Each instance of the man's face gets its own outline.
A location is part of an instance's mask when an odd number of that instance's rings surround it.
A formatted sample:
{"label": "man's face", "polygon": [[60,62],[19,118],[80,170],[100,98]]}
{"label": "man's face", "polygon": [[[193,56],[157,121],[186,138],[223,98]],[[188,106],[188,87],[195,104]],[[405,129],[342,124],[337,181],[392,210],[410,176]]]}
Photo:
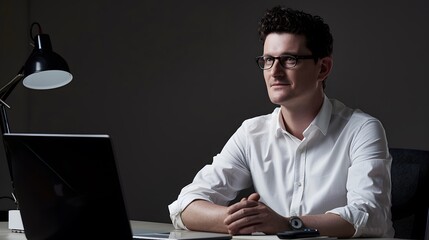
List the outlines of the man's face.
{"label": "man's face", "polygon": [[[275,104],[286,106],[298,106],[312,100],[316,93],[320,95],[322,87],[322,79],[320,79],[320,59],[316,64],[313,59],[299,59],[295,67],[290,69],[286,69],[280,65],[279,60],[276,59],[271,69],[263,70],[263,72],[270,100]],[[305,44],[306,40],[304,36],[286,33],[272,33],[267,36],[264,44],[263,55],[277,57],[283,55],[310,55],[312,54]]]}

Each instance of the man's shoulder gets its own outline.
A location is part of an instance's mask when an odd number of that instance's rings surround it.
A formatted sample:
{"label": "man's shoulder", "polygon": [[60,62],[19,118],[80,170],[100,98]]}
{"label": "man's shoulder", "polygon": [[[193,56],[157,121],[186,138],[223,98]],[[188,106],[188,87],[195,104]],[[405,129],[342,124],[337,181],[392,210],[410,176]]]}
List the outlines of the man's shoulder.
{"label": "man's shoulder", "polygon": [[355,118],[365,120],[371,119],[375,119],[375,117],[365,112],[359,108],[356,108],[350,107],[346,105],[342,102],[336,99],[330,99],[332,106],[332,113],[333,115],[337,115],[346,118]]}
{"label": "man's shoulder", "polygon": [[341,102],[331,98],[332,108],[331,122],[335,122],[341,124],[339,125],[347,126],[353,129],[357,130],[361,126],[366,125],[370,123],[374,123],[377,125],[381,125],[381,122],[375,117],[369,114],[358,108],[354,108],[347,106]]}

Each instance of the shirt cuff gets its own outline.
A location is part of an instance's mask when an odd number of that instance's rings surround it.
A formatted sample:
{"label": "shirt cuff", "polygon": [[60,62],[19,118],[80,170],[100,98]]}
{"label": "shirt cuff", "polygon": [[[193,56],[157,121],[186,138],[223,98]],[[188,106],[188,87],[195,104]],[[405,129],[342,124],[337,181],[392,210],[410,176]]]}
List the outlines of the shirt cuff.
{"label": "shirt cuff", "polygon": [[170,218],[175,229],[181,229],[188,230],[184,224],[181,218],[181,209],[177,200],[176,200],[168,206],[170,214]]}
{"label": "shirt cuff", "polygon": [[332,210],[325,212],[327,213],[331,213],[339,215],[341,217],[353,225],[355,229],[355,232],[352,238],[360,237],[363,233],[362,229],[365,225],[368,220],[368,213],[360,211],[357,209],[353,209],[341,207],[342,208],[336,208]]}

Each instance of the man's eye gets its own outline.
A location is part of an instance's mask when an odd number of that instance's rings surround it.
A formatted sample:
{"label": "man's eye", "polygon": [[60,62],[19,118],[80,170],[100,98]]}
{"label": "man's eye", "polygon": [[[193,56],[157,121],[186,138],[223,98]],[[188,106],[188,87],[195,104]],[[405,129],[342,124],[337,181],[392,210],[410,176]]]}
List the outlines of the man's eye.
{"label": "man's eye", "polygon": [[292,57],[290,56],[282,56],[281,59],[282,62],[292,62],[296,60]]}
{"label": "man's eye", "polygon": [[274,58],[272,57],[266,57],[265,56],[264,61],[269,63],[274,61]]}

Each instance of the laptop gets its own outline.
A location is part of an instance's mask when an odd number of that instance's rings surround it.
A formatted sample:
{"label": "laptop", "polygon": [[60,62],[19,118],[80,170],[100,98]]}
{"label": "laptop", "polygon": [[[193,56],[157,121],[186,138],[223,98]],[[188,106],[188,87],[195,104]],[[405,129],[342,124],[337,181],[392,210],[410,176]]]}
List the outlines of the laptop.
{"label": "laptop", "polygon": [[74,240],[79,239],[100,239],[104,238],[125,240],[130,239],[171,239],[175,240],[196,239],[216,239],[227,240],[233,238],[229,234],[175,230],[167,233],[159,232],[153,232],[149,229],[139,229],[133,232],[127,213],[120,180],[118,168],[110,135],[96,134],[55,134],[5,133],[3,137],[7,159],[10,166],[14,190],[17,199],[26,238],[31,240],[48,239]]}

